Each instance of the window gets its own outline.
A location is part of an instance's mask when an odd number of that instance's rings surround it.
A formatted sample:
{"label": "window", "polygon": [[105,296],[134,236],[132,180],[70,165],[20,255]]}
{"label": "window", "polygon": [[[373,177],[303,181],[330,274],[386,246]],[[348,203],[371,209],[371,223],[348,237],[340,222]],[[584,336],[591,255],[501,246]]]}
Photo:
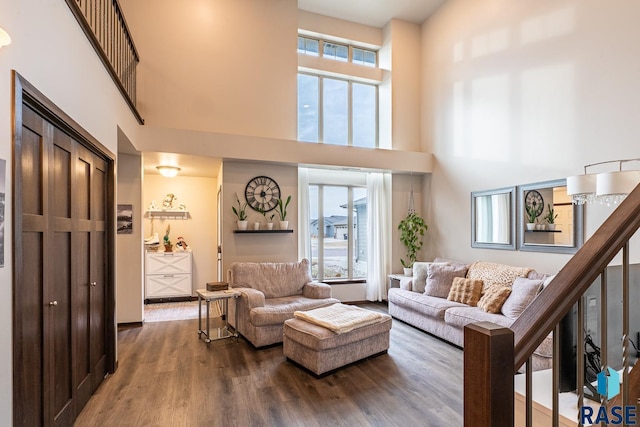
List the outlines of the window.
{"label": "window", "polygon": [[309,74],[298,74],[298,140],[308,142],[319,142],[331,144],[373,148],[377,147],[377,111],[378,93],[377,86],[373,85]]}
{"label": "window", "polygon": [[312,275],[314,279],[328,282],[342,280],[365,279],[367,272],[367,218],[366,187],[323,185],[309,185],[310,220]]}
{"label": "window", "polygon": [[377,53],[376,51],[338,43],[310,38],[302,36],[298,36],[298,53],[311,56],[321,56],[326,59],[334,60],[344,62],[349,62],[370,67],[377,67]]}
{"label": "window", "polygon": [[298,53],[313,56],[319,56],[319,49],[320,41],[318,40],[308,38],[304,37],[298,36]]}
{"label": "window", "polygon": [[368,50],[360,48],[352,47],[352,63],[358,64],[366,66],[375,67],[377,62],[377,55],[375,51]]}

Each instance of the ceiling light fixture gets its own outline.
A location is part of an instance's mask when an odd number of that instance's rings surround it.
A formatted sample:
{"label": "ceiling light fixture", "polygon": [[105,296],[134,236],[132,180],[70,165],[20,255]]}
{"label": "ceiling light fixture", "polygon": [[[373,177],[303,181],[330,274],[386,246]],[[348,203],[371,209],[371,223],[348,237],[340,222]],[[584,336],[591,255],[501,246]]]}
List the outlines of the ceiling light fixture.
{"label": "ceiling light fixture", "polygon": [[156,167],[161,175],[165,176],[166,177],[175,177],[181,169],[180,168],[175,166],[162,165]]}
{"label": "ceiling light fixture", "polygon": [[[591,164],[584,167],[585,175],[571,176],[567,178],[567,194],[572,197],[573,203],[579,205],[587,203],[598,202],[609,206],[619,204],[640,182],[640,170],[622,170],[623,164],[629,162],[640,161],[640,158],[630,159],[608,161]],[[618,163],[618,171],[598,173],[599,174],[587,174],[587,168],[610,163]]]}
{"label": "ceiling light fixture", "polygon": [[7,32],[4,29],[0,28],[0,48],[4,46],[9,45],[11,42],[11,38]]}

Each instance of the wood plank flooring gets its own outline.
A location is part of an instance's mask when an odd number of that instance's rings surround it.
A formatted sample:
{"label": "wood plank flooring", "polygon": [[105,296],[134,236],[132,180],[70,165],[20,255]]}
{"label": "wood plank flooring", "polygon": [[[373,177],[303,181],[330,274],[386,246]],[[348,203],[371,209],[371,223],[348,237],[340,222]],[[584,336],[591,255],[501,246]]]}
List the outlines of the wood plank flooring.
{"label": "wood plank flooring", "polygon": [[[233,340],[213,341],[209,347],[197,336],[197,320],[181,320],[169,322],[147,323],[142,327],[120,330],[118,334],[119,369],[105,380],[77,419],[75,426],[347,426],[432,426],[443,427],[463,425],[463,356],[461,350],[397,320],[393,321],[390,347],[388,353],[345,367],[320,380],[284,358],[281,345],[257,350],[241,338],[237,343]],[[384,304],[363,304],[366,308],[387,312]]]}

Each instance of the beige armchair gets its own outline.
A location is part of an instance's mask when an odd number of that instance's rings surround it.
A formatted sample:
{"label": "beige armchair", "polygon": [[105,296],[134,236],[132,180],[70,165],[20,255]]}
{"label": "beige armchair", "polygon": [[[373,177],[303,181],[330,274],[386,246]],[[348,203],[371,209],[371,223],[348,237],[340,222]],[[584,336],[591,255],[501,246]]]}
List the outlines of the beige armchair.
{"label": "beige armchair", "polygon": [[[331,287],[326,284],[312,281],[308,260],[304,258],[301,262],[269,263],[236,262],[232,264],[228,273],[229,286],[242,294],[239,298],[230,300],[229,307],[229,321],[237,330],[242,335],[256,347],[261,347],[282,342],[284,321],[293,317],[294,310],[304,311],[340,302],[331,296]],[[238,325],[234,325],[236,309],[238,313]]]}

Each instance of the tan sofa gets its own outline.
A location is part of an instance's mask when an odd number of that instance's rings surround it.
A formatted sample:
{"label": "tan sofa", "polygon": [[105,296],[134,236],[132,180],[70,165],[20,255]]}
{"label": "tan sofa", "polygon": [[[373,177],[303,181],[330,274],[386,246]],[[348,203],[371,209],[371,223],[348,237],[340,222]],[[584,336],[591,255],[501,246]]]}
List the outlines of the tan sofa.
{"label": "tan sofa", "polygon": [[[394,318],[405,322],[462,348],[464,341],[464,326],[483,321],[489,321],[502,326],[510,327],[521,312],[550,280],[548,276],[536,272],[532,269],[485,262],[476,262],[469,266],[453,261],[437,259],[432,263],[415,263],[413,279],[401,281],[401,288],[391,288],[388,294],[389,314]],[[512,288],[511,294],[498,313],[488,312],[479,307],[448,300],[447,295],[455,277],[482,281],[485,293],[487,285],[507,286]],[[552,339],[550,335],[534,353],[532,360],[533,370],[550,369],[552,358]]]}
{"label": "tan sofa", "polygon": [[[302,311],[321,307],[340,302],[331,296],[331,287],[326,284],[312,281],[308,260],[304,258],[301,262],[269,263],[236,262],[232,264],[228,273],[229,287],[241,292],[239,299],[231,299],[229,306],[229,320],[239,333],[255,346],[260,347],[283,342],[283,327],[285,320],[293,318],[294,311]],[[236,309],[238,313],[238,325],[234,325]]]}

